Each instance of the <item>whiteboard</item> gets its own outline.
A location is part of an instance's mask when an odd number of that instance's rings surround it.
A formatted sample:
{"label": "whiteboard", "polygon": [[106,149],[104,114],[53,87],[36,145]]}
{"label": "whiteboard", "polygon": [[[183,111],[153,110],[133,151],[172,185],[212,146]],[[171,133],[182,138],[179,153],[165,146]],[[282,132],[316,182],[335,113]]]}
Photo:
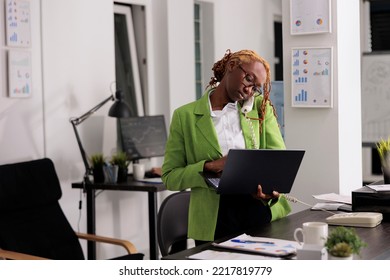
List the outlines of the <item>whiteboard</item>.
{"label": "whiteboard", "polygon": [[381,53],[379,54],[364,54],[362,58],[362,138],[363,142],[372,143],[378,142],[381,138],[386,139],[390,136],[390,53]]}

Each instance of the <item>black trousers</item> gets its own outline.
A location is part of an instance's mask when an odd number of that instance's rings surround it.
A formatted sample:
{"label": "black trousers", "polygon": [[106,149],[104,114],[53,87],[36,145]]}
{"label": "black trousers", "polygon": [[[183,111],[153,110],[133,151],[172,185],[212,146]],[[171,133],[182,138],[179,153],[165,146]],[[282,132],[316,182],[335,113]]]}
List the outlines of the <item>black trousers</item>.
{"label": "black trousers", "polygon": [[229,235],[238,234],[254,228],[258,228],[265,224],[269,223],[271,220],[271,212],[269,206],[264,204],[261,200],[254,199],[251,195],[247,194],[243,195],[238,195],[221,195],[220,198],[219,209],[215,235],[214,239],[218,239]]}

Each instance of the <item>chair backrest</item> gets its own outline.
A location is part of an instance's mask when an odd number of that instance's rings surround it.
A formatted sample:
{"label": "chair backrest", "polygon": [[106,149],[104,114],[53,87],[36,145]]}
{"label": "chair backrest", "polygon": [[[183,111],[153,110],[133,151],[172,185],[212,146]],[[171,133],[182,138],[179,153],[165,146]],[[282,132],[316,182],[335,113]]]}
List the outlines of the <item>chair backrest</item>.
{"label": "chair backrest", "polygon": [[157,223],[158,237],[158,241],[160,249],[162,256],[166,256],[171,253],[173,253],[171,249],[175,244],[182,244],[187,241],[188,223],[188,212],[190,197],[190,191],[183,191],[172,194],[165,199],[162,203],[159,210]]}
{"label": "chair backrest", "polygon": [[65,216],[58,202],[62,195],[61,189],[58,177],[53,163],[49,158],[35,160],[3,165],[0,166],[0,248],[4,249],[38,256],[53,259],[69,259],[73,260],[84,259],[83,252],[77,237],[74,231]]}

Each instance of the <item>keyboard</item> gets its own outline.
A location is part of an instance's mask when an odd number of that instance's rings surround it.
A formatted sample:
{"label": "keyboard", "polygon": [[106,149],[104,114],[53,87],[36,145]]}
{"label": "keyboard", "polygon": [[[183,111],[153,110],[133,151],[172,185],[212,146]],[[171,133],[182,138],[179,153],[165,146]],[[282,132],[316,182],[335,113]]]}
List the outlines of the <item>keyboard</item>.
{"label": "keyboard", "polygon": [[220,180],[220,178],[208,178],[209,182],[215,186],[215,188],[218,188]]}
{"label": "keyboard", "polygon": [[158,176],[160,175],[154,173],[151,171],[146,171],[145,174],[145,178],[159,178],[162,176]]}

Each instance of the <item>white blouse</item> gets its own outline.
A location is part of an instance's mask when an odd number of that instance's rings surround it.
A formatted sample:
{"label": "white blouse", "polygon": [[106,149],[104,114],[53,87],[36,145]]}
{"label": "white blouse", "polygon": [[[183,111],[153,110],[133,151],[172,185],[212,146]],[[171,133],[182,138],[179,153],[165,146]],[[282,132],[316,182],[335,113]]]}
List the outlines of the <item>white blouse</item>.
{"label": "white blouse", "polygon": [[211,103],[209,96],[209,101],[211,116],[216,130],[219,143],[220,147],[222,151],[223,155],[227,155],[229,149],[245,149],[245,143],[243,134],[240,122],[239,113],[237,102],[233,103],[228,103],[222,110],[218,110],[212,111]]}

